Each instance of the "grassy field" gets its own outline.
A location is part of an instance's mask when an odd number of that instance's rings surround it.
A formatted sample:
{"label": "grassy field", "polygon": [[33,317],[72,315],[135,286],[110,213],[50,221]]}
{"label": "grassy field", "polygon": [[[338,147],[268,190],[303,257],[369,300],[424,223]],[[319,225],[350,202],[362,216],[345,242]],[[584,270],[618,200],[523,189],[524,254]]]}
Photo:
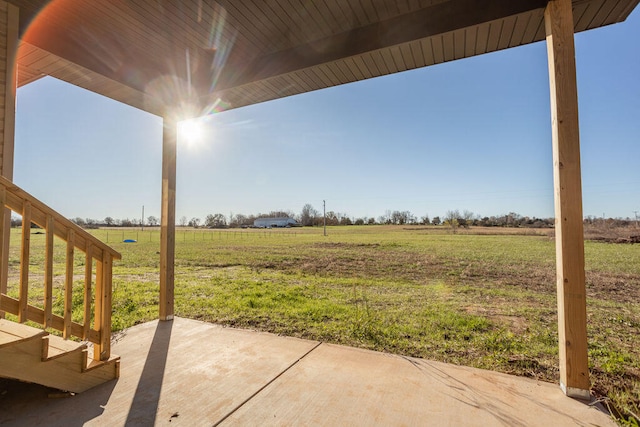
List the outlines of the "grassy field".
{"label": "grassy field", "polygon": [[[453,233],[437,227],[359,226],[329,228],[326,238],[320,229],[218,231],[208,230],[179,230],[176,241],[176,315],[235,326],[484,368],[554,382],[558,381],[557,331],[554,240],[544,231],[526,230],[526,234],[483,229]],[[640,246],[585,242],[586,255],[590,370],[595,391],[624,414],[639,413],[640,397]],[[157,318],[159,253],[159,233],[157,229],[149,231],[95,230],[94,234],[124,254],[114,267],[114,330]],[[34,291],[42,282],[43,235],[33,235],[31,277]],[[10,283],[17,283],[18,240],[12,243]],[[61,286],[64,270],[61,257],[56,265],[57,283]],[[78,256],[76,263],[81,281],[83,258]],[[80,285],[73,300],[82,301]],[[138,243],[121,243],[124,238],[137,239]],[[31,300],[38,301],[37,290]]]}

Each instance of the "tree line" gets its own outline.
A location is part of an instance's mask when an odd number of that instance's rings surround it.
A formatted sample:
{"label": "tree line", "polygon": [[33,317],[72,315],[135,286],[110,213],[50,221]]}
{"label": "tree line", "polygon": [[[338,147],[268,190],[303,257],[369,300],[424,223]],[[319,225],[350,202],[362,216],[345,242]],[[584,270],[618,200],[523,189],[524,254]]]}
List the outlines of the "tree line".
{"label": "tree line", "polygon": [[[453,228],[467,228],[471,226],[490,227],[543,228],[552,228],[555,222],[554,218],[542,218],[523,216],[514,212],[496,216],[482,216],[467,210],[449,210],[443,216],[415,215],[411,211],[386,210],[384,214],[377,217],[353,217],[341,212],[329,211],[324,215],[309,204],[305,204],[299,214],[287,210],[271,211],[267,213],[252,214],[248,215],[231,213],[227,216],[221,213],[208,214],[203,220],[197,217],[188,218],[184,216],[178,219],[177,226],[197,228],[241,228],[252,227],[256,219],[282,217],[295,219],[301,226],[320,226],[359,225],[424,225],[441,226]],[[118,219],[108,216],[101,220],[76,217],[69,220],[84,228],[159,226],[160,219],[152,215],[144,219]],[[584,224],[617,227],[638,226],[638,219],[604,218],[589,216],[584,219]],[[13,215],[10,222],[13,227],[21,226],[21,218]]]}

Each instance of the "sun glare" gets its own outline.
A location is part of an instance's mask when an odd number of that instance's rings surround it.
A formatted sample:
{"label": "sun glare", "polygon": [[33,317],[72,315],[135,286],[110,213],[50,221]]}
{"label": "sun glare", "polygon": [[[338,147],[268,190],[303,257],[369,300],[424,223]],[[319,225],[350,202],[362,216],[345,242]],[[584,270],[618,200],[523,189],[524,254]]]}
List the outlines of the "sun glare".
{"label": "sun glare", "polygon": [[204,138],[204,134],[203,123],[198,119],[192,119],[181,121],[178,125],[178,135],[179,141],[186,144],[190,146],[196,146],[202,143]]}

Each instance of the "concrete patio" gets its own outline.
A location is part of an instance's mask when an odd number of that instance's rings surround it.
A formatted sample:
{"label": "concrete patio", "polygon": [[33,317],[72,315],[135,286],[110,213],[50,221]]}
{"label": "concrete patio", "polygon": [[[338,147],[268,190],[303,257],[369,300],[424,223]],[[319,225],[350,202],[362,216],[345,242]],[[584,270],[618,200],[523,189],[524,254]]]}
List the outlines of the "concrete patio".
{"label": "concrete patio", "polygon": [[418,425],[595,426],[615,426],[610,417],[595,407],[565,396],[557,385],[494,372],[257,332],[227,328],[188,319],[177,318],[170,322],[152,321],[123,331],[113,346],[113,352],[122,357],[121,378],[72,397],[64,397],[45,387],[7,381],[0,382],[0,426],[44,425],[53,426],[134,426],[169,425],[173,426],[250,425]]}

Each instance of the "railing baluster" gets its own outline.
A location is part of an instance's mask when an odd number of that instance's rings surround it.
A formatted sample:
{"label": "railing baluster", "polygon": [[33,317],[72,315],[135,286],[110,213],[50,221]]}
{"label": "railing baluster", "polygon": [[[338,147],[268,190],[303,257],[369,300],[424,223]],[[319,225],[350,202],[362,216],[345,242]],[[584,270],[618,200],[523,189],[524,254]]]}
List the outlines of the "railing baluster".
{"label": "railing baluster", "polygon": [[94,350],[93,359],[97,361],[101,360],[102,344],[102,336],[103,332],[102,323],[103,311],[104,311],[102,294],[103,296],[104,282],[104,251],[103,253],[103,261],[98,261],[96,264],[96,276],[95,297],[94,320],[94,328],[99,334],[99,338],[97,343],[94,343]]}
{"label": "railing baluster", "polygon": [[[55,211],[21,189],[4,177],[0,176],[0,309],[17,316],[20,323],[30,320],[62,332],[65,339],[74,336],[93,342],[95,346],[94,359],[105,360],[110,356],[112,280],[112,259],[121,259],[120,254]],[[44,273],[43,309],[28,303],[31,226],[33,222],[46,230]],[[23,218],[21,244],[18,299],[7,295],[8,257],[11,212],[18,212]],[[66,242],[66,265],[63,300],[65,312],[61,315],[53,313],[54,256],[55,236]],[[75,252],[76,248],[85,253],[85,275],[83,317],[83,323],[73,321],[73,292]],[[91,304],[95,304],[94,320],[91,319]],[[96,278],[92,278],[94,262],[96,267]],[[0,318],[6,313],[0,312]]]}
{"label": "railing baluster", "polygon": [[55,227],[54,219],[51,215],[47,215],[46,218],[45,234],[46,232],[45,255],[45,274],[44,283],[45,287],[44,292],[44,328],[51,326],[52,318],[53,274],[54,233],[54,225]]}
{"label": "railing baluster", "polygon": [[66,263],[66,272],[64,296],[64,321],[63,338],[68,339],[71,335],[72,298],[74,265],[74,247],[75,234],[74,230],[69,230],[67,238]]}
{"label": "railing baluster", "polygon": [[[8,272],[8,267],[7,263],[8,259],[8,247],[5,247],[5,233],[11,232],[6,228],[6,224],[5,220],[7,211],[5,207],[6,201],[6,188],[4,185],[0,185],[0,245],[2,248],[0,255],[0,300],[2,299],[2,295],[6,294],[7,290]],[[0,319],[5,318],[5,312],[0,309]]]}
{"label": "railing baluster", "polygon": [[108,360],[110,356],[111,325],[112,307],[112,255],[105,250],[103,253],[103,261],[104,265],[103,272],[104,277],[103,282],[102,299],[102,325],[101,342],[102,350],[100,354],[101,360]]}
{"label": "railing baluster", "polygon": [[89,242],[86,247],[85,270],[84,299],[83,335],[81,339],[85,340],[87,336],[90,327],[91,313],[92,270],[93,268],[93,245]]}
{"label": "railing baluster", "polygon": [[30,244],[31,228],[31,204],[29,201],[25,201],[23,205],[22,220],[22,242],[20,266],[20,278],[19,301],[18,321],[22,323],[26,322],[27,318],[28,293],[29,271]]}

